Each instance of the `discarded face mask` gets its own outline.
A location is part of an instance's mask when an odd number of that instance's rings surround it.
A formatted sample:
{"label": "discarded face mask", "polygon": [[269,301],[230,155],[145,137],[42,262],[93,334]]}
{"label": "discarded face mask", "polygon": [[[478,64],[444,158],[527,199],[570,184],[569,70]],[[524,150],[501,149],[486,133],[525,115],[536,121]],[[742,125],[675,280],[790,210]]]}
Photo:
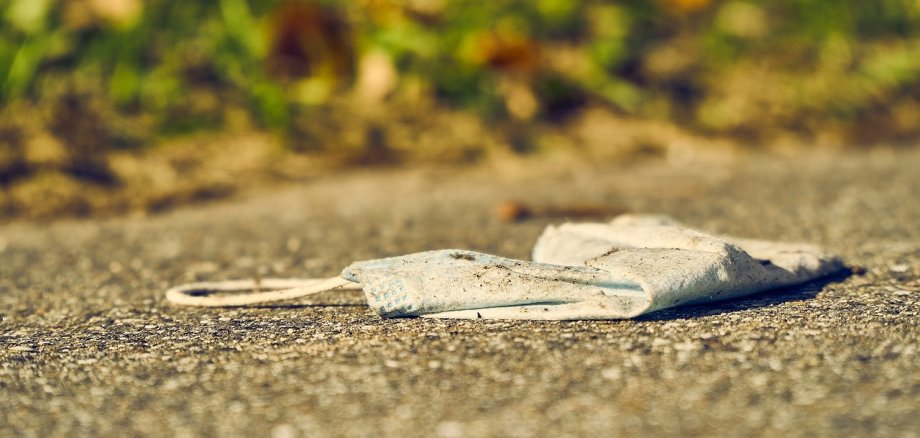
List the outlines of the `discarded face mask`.
{"label": "discarded face mask", "polygon": [[[440,250],[354,263],[343,270],[340,276],[328,279],[239,281],[188,284],[168,290],[167,297],[173,303],[202,306],[243,306],[270,301],[287,300],[329,290],[363,289],[368,305],[383,317],[409,317],[562,320],[630,318],[670,307],[728,299],[813,280],[846,269],[840,259],[811,245],[718,237],[683,227],[667,217],[626,215],[607,223],[572,223],[548,227],[536,242],[532,261],[516,260],[464,250]],[[274,288],[270,291],[231,295],[211,295],[217,291],[237,291]]]}

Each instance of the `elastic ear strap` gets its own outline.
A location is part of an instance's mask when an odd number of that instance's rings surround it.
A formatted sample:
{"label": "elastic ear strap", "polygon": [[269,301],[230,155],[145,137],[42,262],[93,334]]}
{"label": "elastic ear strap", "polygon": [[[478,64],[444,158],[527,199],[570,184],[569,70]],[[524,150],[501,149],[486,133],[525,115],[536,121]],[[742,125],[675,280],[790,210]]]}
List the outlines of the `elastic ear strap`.
{"label": "elastic ear strap", "polygon": [[[176,304],[192,306],[217,307],[237,307],[273,301],[289,300],[321,292],[337,289],[344,290],[361,289],[360,284],[354,283],[339,277],[334,277],[326,279],[281,279],[239,280],[191,283],[171,288],[166,292],[167,300]],[[219,295],[211,295],[216,292],[251,291],[260,289],[272,289],[268,291],[241,294]]]}

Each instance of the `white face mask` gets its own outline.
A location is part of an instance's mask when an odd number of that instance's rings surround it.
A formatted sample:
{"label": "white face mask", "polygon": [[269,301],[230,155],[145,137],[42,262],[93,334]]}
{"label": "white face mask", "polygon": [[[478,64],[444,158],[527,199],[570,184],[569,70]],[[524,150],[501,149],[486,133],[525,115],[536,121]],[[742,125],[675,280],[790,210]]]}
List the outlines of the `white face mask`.
{"label": "white face mask", "polygon": [[[169,290],[166,298],[178,304],[206,306],[241,306],[270,301],[285,300],[334,289],[363,289],[369,306],[383,317],[420,316],[424,317],[567,320],[629,318],[669,307],[732,298],[809,281],[845,269],[841,260],[813,246],[750,240],[720,238],[682,227],[670,219],[652,216],[621,216],[608,224],[598,223],[569,224],[548,227],[535,244],[532,262],[505,258],[465,250],[441,250],[355,263],[343,270],[341,277],[323,280],[263,280],[257,285],[250,281],[188,284]],[[210,296],[205,293],[216,291],[250,290],[255,287],[279,290],[238,295]]]}

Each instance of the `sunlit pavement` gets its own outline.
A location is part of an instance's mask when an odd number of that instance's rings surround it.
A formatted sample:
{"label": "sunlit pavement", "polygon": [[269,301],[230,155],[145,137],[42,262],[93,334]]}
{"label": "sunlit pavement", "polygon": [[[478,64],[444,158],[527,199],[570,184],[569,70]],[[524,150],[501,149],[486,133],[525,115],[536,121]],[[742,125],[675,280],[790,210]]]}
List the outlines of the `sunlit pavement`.
{"label": "sunlit pavement", "polygon": [[[652,160],[617,166],[579,163],[488,166],[474,169],[373,170],[320,179],[303,186],[249,194],[234,201],[184,208],[158,216],[0,226],[0,433],[12,436],[112,435],[410,436],[655,435],[715,434],[789,436],[834,435],[915,436],[920,427],[920,151],[907,149],[838,154],[817,152],[791,157],[745,155],[723,160]],[[535,208],[582,205],[670,215],[696,228],[739,236],[818,243],[843,256],[857,274],[730,302],[661,312],[631,321],[532,322],[381,319],[365,307],[360,292],[330,293],[294,303],[243,309],[180,308],[166,304],[162,292],[170,285],[194,280],[260,277],[308,277],[334,275],[351,261],[439,248],[465,248],[524,259],[544,226],[567,218],[540,216],[518,224],[499,220],[494,207],[512,199]]]}

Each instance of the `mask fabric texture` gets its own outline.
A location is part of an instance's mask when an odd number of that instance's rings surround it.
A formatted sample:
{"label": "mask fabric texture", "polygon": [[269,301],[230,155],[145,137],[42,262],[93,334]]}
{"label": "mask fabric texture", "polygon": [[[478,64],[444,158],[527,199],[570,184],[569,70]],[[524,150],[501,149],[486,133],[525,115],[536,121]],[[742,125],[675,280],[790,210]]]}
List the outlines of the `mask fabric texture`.
{"label": "mask fabric texture", "polygon": [[[169,291],[170,301],[193,305],[246,305],[267,300],[288,299],[340,287],[361,288],[370,307],[383,317],[409,317],[559,320],[601,319],[624,319],[675,306],[728,299],[805,282],[845,269],[840,259],[811,245],[718,237],[686,228],[665,216],[620,216],[609,223],[571,223],[548,227],[536,242],[532,261],[516,260],[464,250],[440,250],[354,263],[342,271],[341,278],[324,281],[304,280],[292,289],[233,297],[209,297],[189,293],[193,291],[244,289],[243,284],[234,283],[234,288],[210,284],[188,285]],[[212,299],[224,299],[220,304]]]}
{"label": "mask fabric texture", "polygon": [[722,300],[809,281],[844,269],[843,262],[815,246],[717,237],[683,227],[668,218],[652,216],[622,216],[609,223],[571,223],[547,228],[535,244],[532,262],[508,259],[468,251],[442,250],[353,264],[342,272],[342,277],[362,284],[369,305],[383,316],[418,316],[446,318],[549,319],[555,320],[632,318],[653,311],[681,305]]}

